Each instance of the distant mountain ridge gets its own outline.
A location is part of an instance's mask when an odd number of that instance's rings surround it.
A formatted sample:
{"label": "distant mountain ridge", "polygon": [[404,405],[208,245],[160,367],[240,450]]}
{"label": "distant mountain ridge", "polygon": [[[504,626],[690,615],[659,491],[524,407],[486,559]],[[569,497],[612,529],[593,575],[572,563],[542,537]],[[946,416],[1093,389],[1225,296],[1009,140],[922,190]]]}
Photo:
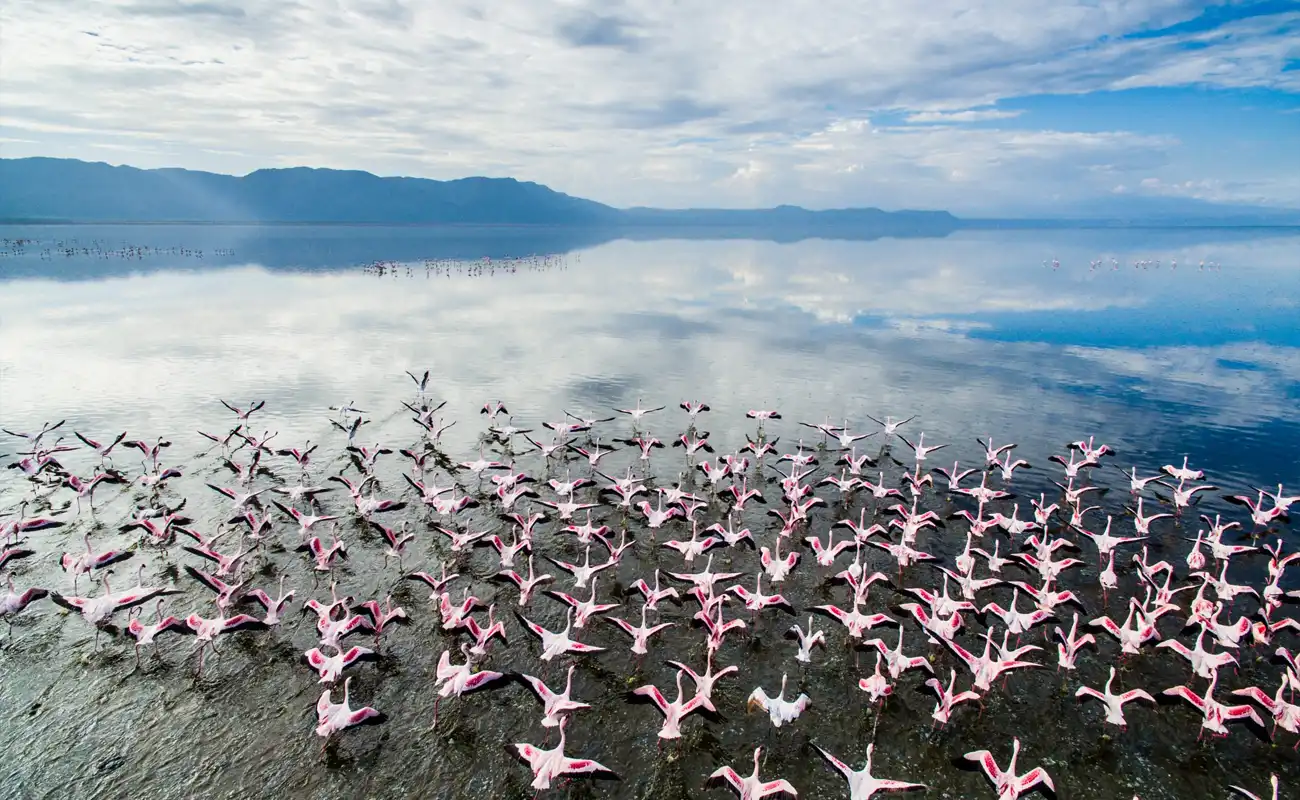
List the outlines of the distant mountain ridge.
{"label": "distant mountain ridge", "polygon": [[30,222],[106,222],[470,224],[559,225],[614,227],[711,227],[741,229],[757,226],[849,228],[860,234],[883,234],[893,229],[905,234],[942,234],[956,229],[958,220],[946,211],[912,211],[888,212],[873,208],[814,211],[791,206],[754,210],[617,208],[558,192],[539,184],[507,178],[474,177],[445,181],[405,177],[379,177],[367,172],[309,168],[261,169],[241,177],[180,169],[144,169],[68,159],[0,159],[0,220]]}
{"label": "distant mountain ridge", "polygon": [[946,211],[886,211],[872,207],[816,210],[787,205],[764,209],[663,209],[639,207],[621,209],[511,178],[471,177],[445,181],[407,177],[380,177],[368,172],[302,167],[260,170],[237,176],[175,168],[145,169],[76,160],[38,157],[0,160],[0,223],[201,223],[436,225],[532,225],[594,228],[632,238],[767,238],[785,242],[817,236],[846,239],[911,236],[943,236],[963,228],[1123,227],[1240,226],[1300,225],[1300,210],[1217,204],[1184,198],[1132,197],[1035,214],[1032,218],[992,219],[959,218]]}
{"label": "distant mountain ridge", "polygon": [[0,219],[37,221],[100,222],[272,222],[593,224],[615,220],[618,210],[595,202],[563,194],[540,185],[507,178],[468,178],[446,181],[399,177],[382,178],[367,172],[304,168],[262,169],[241,177],[180,169],[143,169],[66,159],[0,159]]}

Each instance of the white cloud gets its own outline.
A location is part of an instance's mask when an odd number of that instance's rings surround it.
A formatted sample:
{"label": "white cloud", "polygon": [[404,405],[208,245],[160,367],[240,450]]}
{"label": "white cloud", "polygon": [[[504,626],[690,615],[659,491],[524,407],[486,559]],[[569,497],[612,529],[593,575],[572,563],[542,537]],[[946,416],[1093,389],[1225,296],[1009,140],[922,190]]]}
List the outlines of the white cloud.
{"label": "white cloud", "polygon": [[907,116],[906,122],[916,124],[939,123],[960,123],[981,122],[1016,118],[1024,112],[1017,110],[975,109],[967,109],[958,111],[927,111],[914,113]]}
{"label": "white cloud", "polygon": [[1138,187],[1143,193],[1171,197],[1182,197],[1219,203],[1269,204],[1273,195],[1282,186],[1292,196],[1300,196],[1300,178],[1282,177],[1275,181],[1227,181],[1215,179],[1176,181],[1169,181],[1156,177],[1146,177],[1139,182]]}
{"label": "white cloud", "polygon": [[[95,157],[91,143],[116,145],[122,161],[148,166],[177,165],[240,172],[264,166],[309,164],[446,178],[472,174],[512,175],[618,205],[740,205],[794,202],[810,205],[940,206],[964,210],[1039,207],[1042,192],[1027,177],[1043,169],[1058,200],[1110,191],[1117,175],[1099,183],[1087,177],[1105,156],[1116,173],[1149,168],[1174,136],[989,128],[988,123],[1012,124],[1016,112],[991,107],[1002,100],[1038,93],[1069,93],[1152,85],[1268,86],[1295,90],[1300,74],[1282,68],[1297,53],[1288,29],[1300,15],[1275,15],[1230,23],[1215,30],[1138,39],[1124,35],[1193,19],[1206,5],[1185,0],[1146,0],[1126,3],[1043,0],[938,0],[921,12],[913,2],[774,2],[680,6],[648,0],[603,4],[555,0],[516,0],[491,4],[342,0],[336,2],[125,0],[12,0],[6,6],[0,135],[38,143],[7,142],[4,155],[50,154]],[[872,124],[886,111],[939,129],[921,132]]]}

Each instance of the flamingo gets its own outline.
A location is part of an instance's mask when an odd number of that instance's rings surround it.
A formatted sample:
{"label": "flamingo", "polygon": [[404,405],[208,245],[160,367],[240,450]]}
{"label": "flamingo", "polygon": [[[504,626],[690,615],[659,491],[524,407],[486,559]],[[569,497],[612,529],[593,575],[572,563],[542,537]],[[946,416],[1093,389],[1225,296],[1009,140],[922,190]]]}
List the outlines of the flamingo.
{"label": "flamingo", "polygon": [[765,782],[761,781],[759,777],[760,759],[762,748],[758,747],[753,751],[754,771],[750,776],[743,778],[730,766],[721,767],[710,775],[710,781],[720,779],[726,782],[738,795],[740,800],[760,800],[765,797],[782,793],[797,797],[797,791],[788,781],[781,779]]}
{"label": "flamingo", "polygon": [[373,707],[367,706],[354,710],[349,706],[351,676],[344,680],[344,695],[341,703],[333,703],[331,696],[331,689],[325,689],[316,706],[318,721],[315,734],[324,738],[327,745],[330,736],[348,728],[365,724],[376,724],[384,721],[384,716]]}
{"label": "flamingo", "polygon": [[1054,628],[1053,632],[1060,641],[1058,645],[1058,669],[1063,668],[1069,670],[1075,670],[1075,661],[1080,650],[1087,645],[1096,645],[1096,639],[1090,632],[1078,637],[1077,630],[1080,615],[1075,612],[1068,636],[1064,634],[1059,626]]}
{"label": "flamingo", "polygon": [[66,572],[72,572],[75,590],[77,577],[97,569],[101,569],[110,565],[129,558],[133,556],[133,552],[129,550],[124,551],[112,550],[95,553],[90,546],[89,533],[84,533],[82,538],[86,548],[85,552],[76,554],[64,553],[60,560],[61,567]]}
{"label": "flamingo", "polygon": [[933,667],[925,656],[908,657],[903,654],[904,628],[900,626],[897,644],[893,649],[888,648],[881,639],[875,638],[865,641],[864,645],[874,646],[885,659],[891,678],[897,680],[905,671],[920,668],[934,675]]}
{"label": "flamingo", "polygon": [[345,650],[336,647],[333,656],[327,655],[319,648],[312,648],[304,653],[304,659],[318,674],[320,683],[330,685],[335,684],[345,668],[365,657],[373,655],[374,651],[364,647],[354,646]]}
{"label": "flamingo", "polygon": [[805,664],[811,662],[811,648],[820,644],[825,649],[825,636],[823,631],[815,629],[813,623],[813,618],[810,614],[808,621],[808,628],[806,632],[796,624],[789,629],[786,634],[789,638],[796,638],[800,645],[795,659]]}
{"label": "flamingo", "polygon": [[1038,767],[1022,775],[1016,775],[1016,764],[1021,745],[1018,738],[1014,738],[1012,756],[1006,770],[999,768],[992,754],[985,749],[965,754],[964,758],[977,763],[994,786],[1000,800],[1015,800],[1022,794],[1029,791],[1041,783],[1054,793],[1054,788],[1051,778],[1043,768]]}
{"label": "flamingo", "polygon": [[938,699],[932,717],[938,724],[945,725],[949,721],[953,708],[960,703],[980,700],[980,696],[977,692],[969,690],[958,693],[954,692],[956,674],[955,669],[950,669],[950,680],[945,688],[935,676],[925,681],[925,686],[934,691]]}
{"label": "flamingo", "polygon": [[676,676],[677,698],[673,701],[669,702],[655,685],[639,686],[631,692],[635,695],[649,697],[654,704],[664,716],[664,723],[658,734],[659,739],[679,739],[681,735],[680,726],[685,717],[704,706],[704,699],[698,695],[689,700],[684,700],[682,684],[683,671],[678,669]]}
{"label": "flamingo", "polygon": [[922,784],[876,778],[871,774],[874,744],[868,744],[865,765],[859,770],[854,770],[819,746],[813,745],[827,762],[843,775],[849,784],[850,800],[868,800],[880,791],[903,791],[930,788]]}
{"label": "flamingo", "polygon": [[33,602],[49,595],[49,591],[43,588],[32,587],[20,592],[15,588],[13,576],[9,575],[7,579],[7,592],[0,599],[0,618],[4,618],[12,629],[12,617],[23,611]]}
{"label": "flamingo", "polygon": [[588,619],[616,608],[621,604],[617,603],[603,604],[596,603],[596,579],[592,578],[591,597],[586,600],[580,600],[566,593],[553,590],[546,593],[572,607],[576,613],[574,621],[575,629],[583,628]]}
{"label": "flamingo", "polygon": [[750,711],[755,705],[767,713],[773,726],[778,728],[785,724],[798,718],[812,702],[806,694],[801,693],[793,700],[786,700],[784,696],[787,686],[788,674],[783,674],[780,693],[775,696],[770,696],[760,687],[755,688],[748,698],[747,706]]}
{"label": "flamingo", "polygon": [[559,723],[560,740],[555,748],[547,750],[525,743],[516,743],[510,746],[511,751],[526,763],[535,775],[531,787],[538,791],[550,788],[553,780],[564,775],[599,774],[606,774],[616,777],[613,771],[593,760],[568,758],[563,752],[566,744],[565,729],[566,718]]}
{"label": "flamingo", "polygon": [[765,608],[775,606],[784,606],[793,611],[792,604],[781,594],[764,595],[761,590],[761,582],[765,573],[759,570],[756,574],[756,585],[755,590],[751,592],[740,584],[733,585],[726,590],[738,597],[744,604],[747,609],[755,613]]}
{"label": "flamingo", "polygon": [[476,657],[481,657],[487,654],[487,647],[493,637],[500,638],[503,642],[508,643],[503,622],[494,619],[495,604],[490,604],[487,610],[488,620],[486,628],[482,626],[471,616],[464,617],[464,624],[465,628],[475,640],[475,644],[470,647],[469,652]]}
{"label": "flamingo", "polygon": [[435,685],[439,686],[438,697],[435,701],[433,726],[437,725],[438,703],[441,699],[453,696],[458,697],[485,687],[489,684],[504,677],[503,673],[487,670],[473,671],[468,643],[461,643],[461,651],[467,660],[461,664],[452,664],[450,650],[444,650],[441,654],[436,670],[436,678]]}
{"label": "flamingo", "polygon": [[528,559],[529,571],[527,579],[521,576],[513,570],[507,569],[496,573],[496,578],[509,580],[517,585],[520,590],[520,596],[518,602],[519,607],[527,606],[533,592],[541,583],[554,581],[554,577],[549,574],[537,575],[534,571],[533,555],[529,554]]}
{"label": "flamingo", "polygon": [[708,650],[706,658],[706,671],[702,674],[696,673],[693,669],[678,661],[667,661],[666,663],[691,677],[695,685],[696,696],[702,698],[702,704],[705,709],[711,712],[716,712],[715,708],[711,701],[711,692],[716,681],[729,674],[739,672],[739,668],[734,665],[725,667],[717,672],[713,672],[713,650]]}
{"label": "flamingo", "polygon": [[1102,702],[1106,709],[1105,721],[1110,724],[1117,725],[1122,728],[1127,727],[1123,712],[1123,705],[1139,700],[1143,700],[1155,704],[1155,698],[1142,689],[1136,689],[1117,695],[1112,692],[1111,686],[1115,678],[1115,669],[1112,665],[1103,692],[1086,686],[1080,686],[1075,693],[1076,698],[1091,697]]}
{"label": "flamingo", "polygon": [[[1249,698],[1257,703],[1268,712],[1274,721],[1274,728],[1280,727],[1292,733],[1300,733],[1300,706],[1286,701],[1283,697],[1283,693],[1289,684],[1289,680],[1284,677],[1274,695],[1270,696],[1262,690],[1253,686],[1232,691],[1232,694]],[[1300,748],[1299,740],[1293,749]]]}
{"label": "flamingo", "polygon": [[566,683],[564,691],[558,693],[548,688],[541,679],[521,673],[520,678],[527,683],[543,704],[543,715],[542,726],[547,727],[557,727],[562,725],[566,714],[585,708],[590,708],[589,704],[571,700],[572,680],[576,665],[570,665],[566,675]]}
{"label": "flamingo", "polygon": [[656,568],[654,572],[654,587],[650,587],[643,579],[638,579],[630,588],[641,593],[645,599],[645,606],[650,610],[657,610],[657,605],[660,600],[671,598],[680,603],[680,595],[674,587],[660,588],[659,580],[660,570]]}
{"label": "flamingo", "polygon": [[1164,690],[1164,695],[1182,698],[1195,707],[1203,716],[1199,738],[1207,730],[1222,736],[1229,735],[1225,723],[1249,719],[1260,727],[1264,727],[1261,719],[1250,705],[1237,705],[1231,706],[1218,702],[1213,696],[1217,683],[1218,676],[1216,671],[1210,678],[1208,686],[1202,695],[1197,695],[1189,686],[1181,685]]}
{"label": "flamingo", "polygon": [[631,652],[637,655],[645,655],[648,651],[648,641],[651,636],[669,627],[673,627],[676,623],[668,622],[660,623],[653,626],[646,626],[646,616],[649,608],[643,604],[641,611],[641,626],[634,626],[620,618],[610,617],[604,618],[609,622],[613,623],[633,638]]}
{"label": "flamingo", "polygon": [[199,652],[198,674],[202,675],[206,652],[209,648],[216,654],[216,638],[221,635],[243,630],[263,630],[267,627],[265,623],[247,614],[238,614],[228,617],[219,607],[217,615],[211,618],[206,618],[195,612],[185,618],[184,623],[189,632],[196,636],[196,648]]}
{"label": "flamingo", "polygon": [[879,651],[876,656],[876,663],[873,675],[858,681],[859,688],[868,694],[873,702],[881,701],[893,692],[893,687],[881,672],[883,657]]}
{"label": "flamingo", "polygon": [[[1262,800],[1259,796],[1241,787],[1233,785],[1228,788],[1251,800]],[[1276,774],[1270,774],[1270,781],[1272,789],[1271,800],[1278,800],[1279,796],[1279,780]]]}
{"label": "flamingo", "polygon": [[137,667],[140,663],[139,646],[155,643],[155,653],[157,647],[155,639],[158,635],[166,631],[185,632],[185,624],[183,620],[171,615],[164,616],[162,612],[163,601],[158,599],[155,609],[156,619],[154,623],[148,624],[142,622],[138,617],[141,606],[134,606],[129,613],[131,618],[127,626],[127,632],[134,640]]}
{"label": "flamingo", "polygon": [[606,648],[581,643],[570,639],[568,634],[572,627],[572,608],[566,612],[566,624],[560,632],[551,632],[532,622],[516,611],[516,615],[524,625],[526,629],[539,638],[542,644],[541,660],[549,661],[557,656],[567,652],[582,654],[604,651]]}

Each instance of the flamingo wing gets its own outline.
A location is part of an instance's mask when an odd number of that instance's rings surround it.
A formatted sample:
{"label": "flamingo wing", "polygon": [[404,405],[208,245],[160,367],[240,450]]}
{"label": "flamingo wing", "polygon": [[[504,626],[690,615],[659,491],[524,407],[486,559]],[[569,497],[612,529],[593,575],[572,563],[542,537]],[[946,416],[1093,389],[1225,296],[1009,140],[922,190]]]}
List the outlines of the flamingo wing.
{"label": "flamingo wing", "polygon": [[524,626],[535,635],[540,638],[544,638],[548,632],[540,626],[524,617],[523,615],[516,612],[516,615]]}
{"label": "flamingo wing", "polygon": [[568,594],[557,591],[549,591],[546,593],[565,603],[575,608],[576,608],[582,604],[582,602]]}
{"label": "flamingo wing", "polygon": [[720,779],[724,780],[738,792],[743,792],[744,782],[731,766],[724,766],[713,772],[710,776],[710,780]]}
{"label": "flamingo wing", "polygon": [[556,697],[555,693],[550,690],[541,679],[525,674],[520,673],[520,678],[526,682],[532,689],[543,703],[549,703]]}
{"label": "flamingo wing", "polygon": [[805,694],[801,694],[791,705],[796,713],[801,713],[808,708],[811,703],[810,698]]}
{"label": "flamingo wing", "polygon": [[822,605],[814,606],[813,610],[821,611],[841,622],[845,620],[848,615],[846,612],[834,605]]}
{"label": "flamingo wing", "polygon": [[490,683],[503,677],[503,673],[486,670],[483,670],[470,676],[464,683],[463,692],[470,692],[481,688]]}
{"label": "flamingo wing", "polygon": [[916,789],[929,789],[927,785],[887,779],[876,779],[875,784],[878,790],[889,791],[904,791]]}
{"label": "flamingo wing", "polygon": [[1254,708],[1248,705],[1239,705],[1235,706],[1223,706],[1223,715],[1226,720],[1249,719],[1261,727],[1263,727],[1262,721],[1254,709]]}
{"label": "flamingo wing", "polygon": [[1202,697],[1198,696],[1189,687],[1181,685],[1164,690],[1163,694],[1169,696],[1180,697],[1190,703],[1198,709],[1204,712],[1205,708],[1205,703]]}
{"label": "flamingo wing", "polygon": [[323,669],[329,662],[329,658],[322,653],[318,648],[313,648],[304,653],[304,656],[310,666],[319,671]]}
{"label": "flamingo wing", "polygon": [[245,614],[239,614],[223,620],[221,626],[221,632],[232,632],[237,630],[257,628],[265,627],[265,623],[255,617]]}
{"label": "flamingo wing", "polygon": [[667,714],[669,705],[663,695],[658,688],[652,685],[645,685],[632,690],[634,695],[649,697],[662,713]]}
{"label": "flamingo wing", "polygon": [[345,667],[351,664],[357,660],[366,656],[373,654],[373,650],[364,647],[354,646],[342,654],[343,663]]}
{"label": "flamingo wing", "polygon": [[1274,705],[1273,698],[1258,688],[1253,686],[1232,691],[1233,695],[1248,697],[1271,711]]}
{"label": "flamingo wing", "polygon": [[847,778],[853,774],[853,770],[846,764],[835,757],[824,749],[819,746],[814,745],[815,749],[835,768]]}
{"label": "flamingo wing", "polygon": [[89,602],[88,598],[63,595],[57,592],[53,592],[49,595],[55,603],[70,610],[80,611]]}
{"label": "flamingo wing", "polygon": [[1090,626],[1101,627],[1114,636],[1118,638],[1120,635],[1120,626],[1108,617],[1104,616],[1093,620],[1088,623]]}
{"label": "flamingo wing", "polygon": [[1050,790],[1054,792],[1054,787],[1051,778],[1043,768],[1038,767],[1023,775],[1016,779],[1016,785],[1019,790],[1023,792],[1040,783],[1044,785]]}
{"label": "flamingo wing", "polygon": [[965,663],[968,668],[973,672],[976,668],[978,660],[975,656],[953,640],[948,638],[942,638],[941,642],[946,646]]}
{"label": "flamingo wing", "polygon": [[1003,774],[990,751],[984,750],[980,750],[965,754],[964,759],[976,762],[992,782],[997,783],[1002,779]]}
{"label": "flamingo wing", "polygon": [[1006,672],[1014,669],[1042,667],[1044,665],[1038,663],[1016,660],[1008,660],[997,663],[998,672]]}
{"label": "flamingo wing", "polygon": [[783,779],[762,783],[761,782],[755,794],[758,799],[770,795],[785,793],[793,796],[797,796],[797,792],[793,786],[787,781]]}
{"label": "flamingo wing", "polygon": [[561,759],[559,772],[563,774],[574,774],[607,773],[613,775],[613,771],[595,761],[588,759],[575,759],[564,757]]}
{"label": "flamingo wing", "polygon": [[619,618],[609,617],[604,618],[609,622],[615,624],[628,634],[634,637],[636,636],[636,629],[629,623]]}
{"label": "flamingo wing", "polygon": [[693,712],[702,707],[713,710],[711,701],[703,696],[698,694],[683,705],[681,715],[683,718]]}
{"label": "flamingo wing", "polygon": [[1157,703],[1154,697],[1144,690],[1140,689],[1134,689],[1120,695],[1120,702],[1123,704],[1139,700],[1144,700],[1153,704]]}
{"label": "flamingo wing", "polygon": [[[700,676],[691,668],[680,662],[671,660],[664,662],[687,674],[694,681],[698,683]],[[718,673],[718,677],[725,673],[725,669],[722,673]],[[734,669],[734,667],[730,667],[727,669]]]}
{"label": "flamingo wing", "polygon": [[372,720],[379,722],[383,720],[383,715],[376,709],[372,707],[366,706],[351,712],[344,716],[342,722],[342,727],[350,727],[360,725],[368,722]]}

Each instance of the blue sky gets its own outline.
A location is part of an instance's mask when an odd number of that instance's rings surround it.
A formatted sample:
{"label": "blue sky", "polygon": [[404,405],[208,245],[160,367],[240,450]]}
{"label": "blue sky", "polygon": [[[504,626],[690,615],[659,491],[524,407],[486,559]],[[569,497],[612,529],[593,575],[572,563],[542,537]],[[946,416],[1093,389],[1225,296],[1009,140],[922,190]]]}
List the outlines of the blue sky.
{"label": "blue sky", "polygon": [[690,0],[501,0],[492,4],[390,0],[112,0],[9,0],[0,29],[5,78],[0,84],[0,156],[69,156],[149,167],[179,166],[240,174],[265,166],[311,165],[443,178],[479,174],[512,176],[617,205],[753,207],[780,204],[944,208],[963,214],[1068,213],[1082,209],[1175,207],[1195,201],[1300,208],[1300,1],[1056,0],[757,0],[741,5]]}

